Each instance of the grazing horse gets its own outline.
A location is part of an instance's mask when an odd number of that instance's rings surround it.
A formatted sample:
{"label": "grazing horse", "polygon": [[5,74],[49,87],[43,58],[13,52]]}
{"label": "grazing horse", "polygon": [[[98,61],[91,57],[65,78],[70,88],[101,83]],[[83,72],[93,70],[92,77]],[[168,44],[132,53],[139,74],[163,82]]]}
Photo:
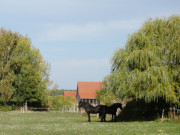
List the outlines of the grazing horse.
{"label": "grazing horse", "polygon": [[[112,121],[116,121],[116,113],[118,108],[120,108],[122,111],[123,107],[122,109],[122,104],[120,103],[114,103],[113,105],[109,106],[103,105],[99,105],[101,106],[101,110],[105,110],[106,111],[101,111],[102,114],[100,114],[102,118],[101,117],[102,121],[107,121],[105,120],[106,118],[106,114],[112,114]],[[114,115],[114,120],[113,118]]]}
{"label": "grazing horse", "polygon": [[100,105],[99,105],[95,107],[90,104],[89,103],[80,101],[78,106],[79,110],[80,108],[84,108],[88,116],[88,122],[92,121],[90,119],[90,115],[91,113],[96,114],[100,112],[102,112],[100,114],[103,114],[99,116],[102,118],[101,119],[102,122],[104,117],[103,115],[106,114],[105,113],[104,107],[103,107]]}

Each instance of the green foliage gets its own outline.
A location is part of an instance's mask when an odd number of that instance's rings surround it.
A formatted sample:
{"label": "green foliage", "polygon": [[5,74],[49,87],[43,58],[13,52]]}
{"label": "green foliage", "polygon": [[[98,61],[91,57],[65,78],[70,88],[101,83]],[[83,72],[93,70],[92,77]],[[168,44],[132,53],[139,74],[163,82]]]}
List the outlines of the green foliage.
{"label": "green foliage", "polygon": [[55,96],[57,91],[58,91],[58,84],[55,84],[52,88],[48,90],[48,95],[51,96]]}
{"label": "green foliage", "polygon": [[120,49],[116,51],[112,59],[112,73],[104,81],[106,85],[104,88],[104,91],[112,91],[117,97],[124,98],[128,98],[132,97],[141,99],[145,99],[147,102],[154,101],[158,101],[158,98],[164,98],[168,102],[180,105],[180,16],[172,16],[168,18],[159,19],[161,18],[151,19],[147,20],[141,28],[135,33],[131,34],[126,44],[125,49]]}
{"label": "green foliage", "polygon": [[12,111],[12,106],[4,105],[5,106],[0,106],[0,111]]}
{"label": "green foliage", "polygon": [[56,92],[55,90],[55,95],[64,95],[64,90],[57,90]]}
{"label": "green foliage", "polygon": [[63,95],[64,95],[64,91],[75,91],[73,90],[68,90],[64,89],[58,90],[58,84],[56,84],[50,89],[48,89],[48,95],[50,96]]}
{"label": "green foliage", "polygon": [[76,101],[71,97],[65,97],[62,95],[58,95],[54,96],[48,96],[48,103],[49,107],[51,107],[57,109],[62,108],[64,106],[69,107],[73,105]]}
{"label": "green foliage", "polygon": [[21,105],[25,103],[26,100],[29,104],[34,104],[36,103],[40,105],[44,105],[47,101],[47,93],[46,91],[49,80],[48,76],[50,75],[48,73],[49,69],[48,64],[44,61],[38,49],[34,48],[31,44],[31,42],[28,38],[4,29],[0,29],[0,85],[0,102],[2,102],[6,104],[12,102],[18,104],[16,105]]}
{"label": "green foliage", "polygon": [[116,97],[113,91],[113,89],[111,86],[109,89],[109,79],[111,79],[110,75],[111,76],[110,74],[109,76],[105,77],[102,89],[101,90],[96,92],[97,94],[96,98],[101,101],[102,104],[109,105],[113,104],[116,99]]}
{"label": "green foliage", "polygon": [[12,88],[12,84],[14,80],[14,74],[13,76],[14,72],[9,70],[12,64],[10,61],[11,61],[11,56],[12,52],[16,46],[18,41],[18,34],[16,33],[13,34],[9,31],[3,30],[5,29],[0,29],[0,102],[2,102],[4,103],[10,100],[10,99],[13,94],[14,89]]}
{"label": "green foliage", "polygon": [[101,104],[107,105],[111,105],[115,102],[113,102],[115,98],[114,94],[110,91],[106,91],[103,89],[99,91],[97,91],[97,95],[96,98],[101,101]]}

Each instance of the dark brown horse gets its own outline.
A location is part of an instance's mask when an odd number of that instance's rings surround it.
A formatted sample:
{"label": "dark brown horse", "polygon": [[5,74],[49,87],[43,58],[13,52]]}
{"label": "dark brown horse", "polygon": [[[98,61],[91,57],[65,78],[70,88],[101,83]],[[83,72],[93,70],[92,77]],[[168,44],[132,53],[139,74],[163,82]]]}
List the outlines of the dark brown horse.
{"label": "dark brown horse", "polygon": [[91,114],[96,114],[99,113],[103,115],[98,115],[101,117],[101,121],[103,121],[104,116],[103,116],[105,113],[105,109],[104,111],[105,108],[100,105],[96,106],[95,107],[88,103],[89,102],[84,102],[80,101],[78,106],[79,110],[80,108],[84,108],[88,116],[88,122],[92,121],[90,119],[90,114],[93,113]]}
{"label": "dark brown horse", "polygon": [[[102,118],[102,121],[106,121],[106,114],[112,114],[112,121],[116,121],[116,113],[118,108],[120,108],[122,111],[123,107],[122,109],[122,104],[120,103],[114,103],[113,105],[109,106],[103,105],[99,105],[102,107],[100,107],[102,111],[99,112],[102,114],[100,114]],[[114,119],[113,117],[114,115]]]}

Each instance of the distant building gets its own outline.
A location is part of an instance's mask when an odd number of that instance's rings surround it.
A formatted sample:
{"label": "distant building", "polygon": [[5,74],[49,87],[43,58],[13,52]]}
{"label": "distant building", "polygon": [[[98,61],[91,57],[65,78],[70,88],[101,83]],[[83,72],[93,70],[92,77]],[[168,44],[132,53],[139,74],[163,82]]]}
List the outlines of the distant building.
{"label": "distant building", "polygon": [[97,93],[95,92],[101,90],[102,86],[102,82],[78,82],[77,87],[77,100],[78,102],[82,101],[91,103],[92,104],[96,104],[94,105],[100,104],[100,101],[96,99],[96,98]]}
{"label": "distant building", "polygon": [[71,97],[75,99],[75,101],[77,101],[77,97],[76,99],[77,95],[77,92],[75,91],[64,91],[64,97]]}

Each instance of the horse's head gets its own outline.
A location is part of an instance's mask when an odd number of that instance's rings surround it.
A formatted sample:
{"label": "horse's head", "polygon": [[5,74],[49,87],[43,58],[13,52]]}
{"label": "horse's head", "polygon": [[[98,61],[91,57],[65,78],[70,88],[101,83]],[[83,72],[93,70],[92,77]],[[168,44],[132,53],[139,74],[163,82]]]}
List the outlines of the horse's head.
{"label": "horse's head", "polygon": [[115,105],[116,107],[121,109],[122,110],[123,110],[122,105],[121,103],[115,103]]}

